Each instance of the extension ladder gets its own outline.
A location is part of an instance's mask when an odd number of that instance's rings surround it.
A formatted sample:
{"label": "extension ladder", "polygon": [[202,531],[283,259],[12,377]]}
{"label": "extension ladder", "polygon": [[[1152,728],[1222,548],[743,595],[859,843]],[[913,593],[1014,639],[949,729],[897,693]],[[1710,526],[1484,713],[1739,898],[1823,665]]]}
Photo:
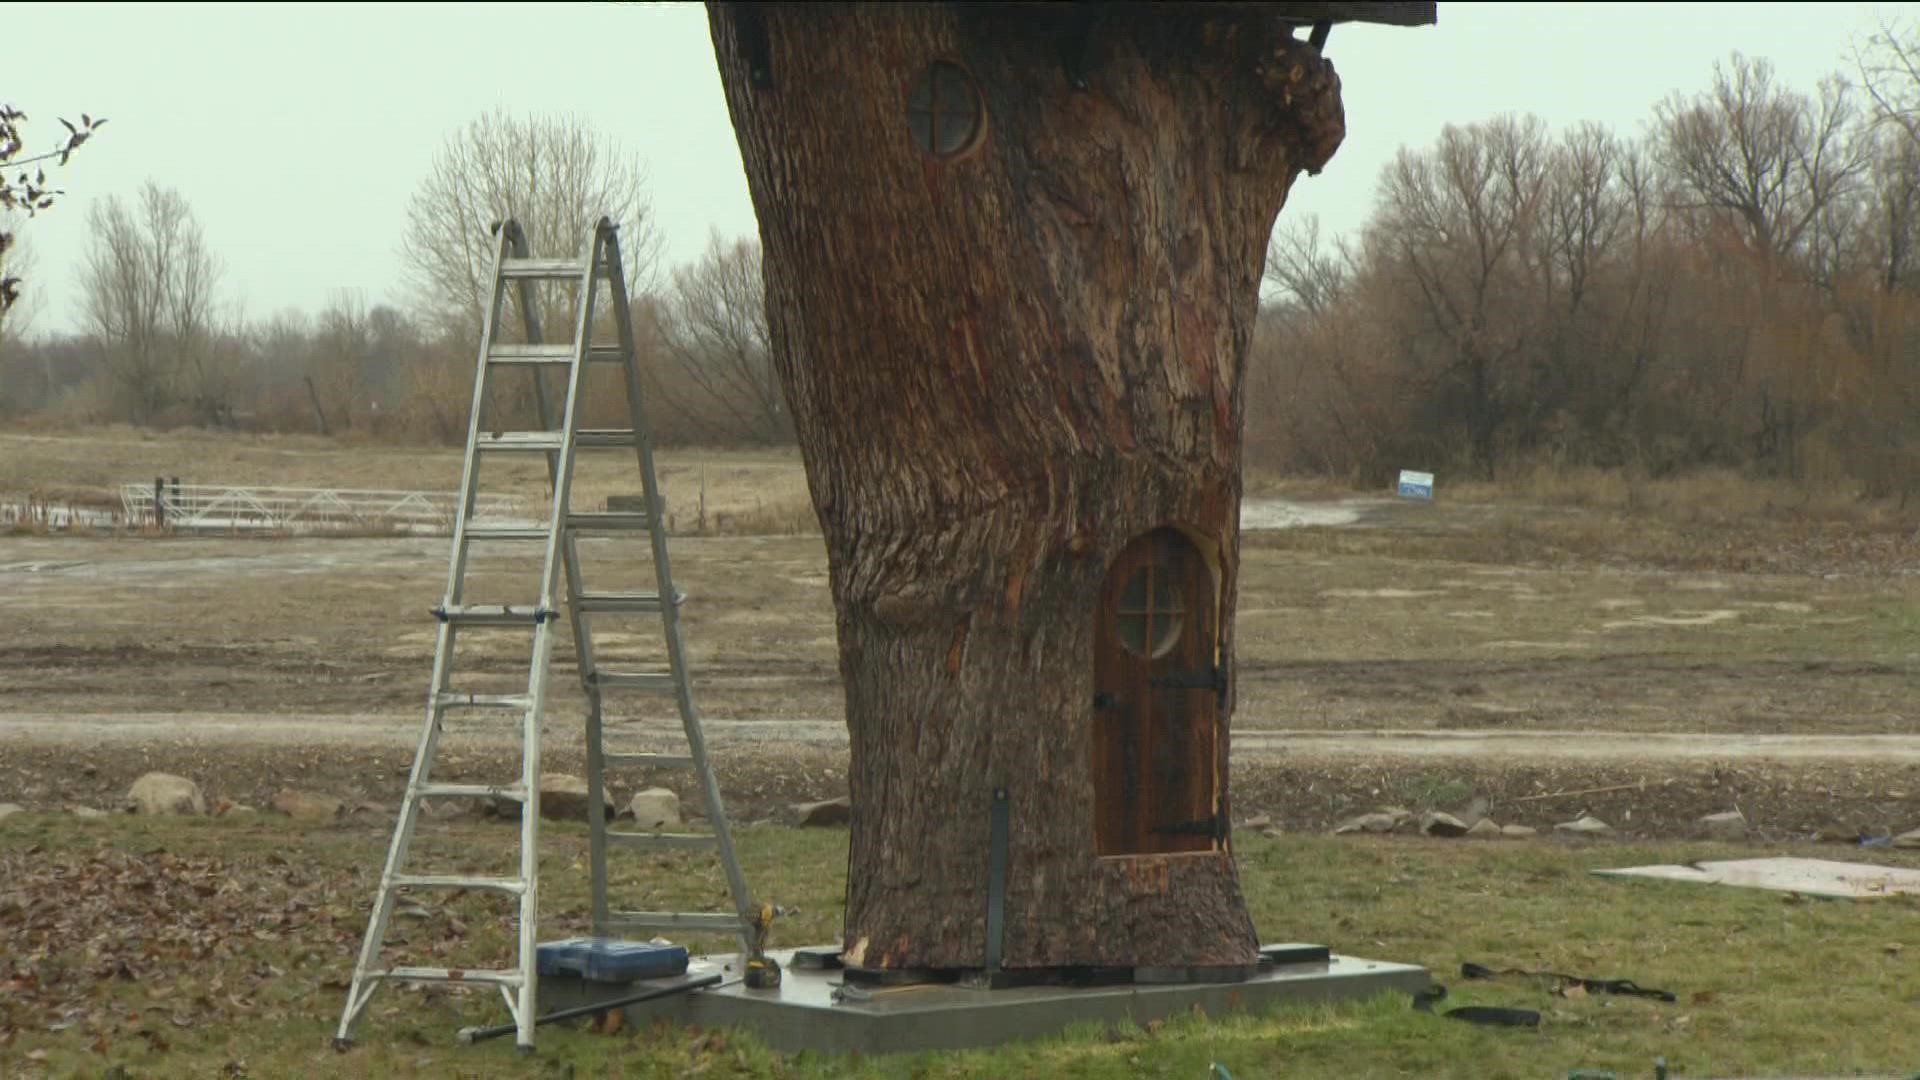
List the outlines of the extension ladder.
{"label": "extension ladder", "polygon": [[[686,597],[673,586],[651,442],[644,414],[629,302],[615,225],[602,218],[584,260],[531,259],[523,232],[513,219],[496,225],[493,277],[483,328],[444,603],[434,610],[438,627],[426,718],[336,1038],[336,1049],[350,1048],[352,1027],[382,981],[493,984],[504,996],[521,1049],[531,1049],[536,1019],[540,739],[550,657],[561,611],[557,598],[564,579],[565,609],[587,703],[586,736],[593,932],[597,937],[621,930],[739,934],[746,958],[759,958],[772,908],[756,907],[747,892],[692,697],[678,608]],[[518,901],[517,963],[509,969],[471,970],[381,964],[383,943],[399,890],[490,890]],[[519,870],[515,876],[486,877],[408,872],[408,854],[424,798],[503,798],[520,804]],[[613,912],[607,899],[607,851],[609,844],[667,849],[716,848],[734,901],[734,912]],[[608,830],[603,770],[609,765],[687,768],[695,771],[712,832],[669,834]],[[518,716],[522,731],[522,776],[508,785],[441,783],[431,779],[437,743],[451,713],[477,711]],[[541,453],[547,458],[553,505],[544,525],[474,523],[481,457],[498,453]],[[677,704],[687,744],[687,754],[608,753],[602,741],[602,694],[616,689],[670,693]],[[531,660],[525,694],[475,695],[451,690],[456,638],[470,628],[531,630]],[[465,585],[469,552],[475,542],[539,542],[545,551],[538,601],[532,606],[468,603]],[[570,504],[576,450],[636,450],[647,512],[575,512]],[[649,534],[657,592],[592,592],[583,584],[577,543],[582,536]],[[668,671],[603,671],[595,661],[593,616],[659,615],[664,631]],[[492,375],[504,367],[531,367],[542,431],[500,432],[483,421]],[[618,363],[623,372],[631,426],[628,430],[586,430],[579,427],[585,370],[593,363]],[[578,284],[576,324],[572,344],[544,344],[532,286],[541,281]],[[517,285],[527,344],[496,342],[509,283]],[[592,339],[596,296],[608,284],[617,344],[595,344]],[[554,368],[564,376],[564,396],[556,424],[543,376]]]}

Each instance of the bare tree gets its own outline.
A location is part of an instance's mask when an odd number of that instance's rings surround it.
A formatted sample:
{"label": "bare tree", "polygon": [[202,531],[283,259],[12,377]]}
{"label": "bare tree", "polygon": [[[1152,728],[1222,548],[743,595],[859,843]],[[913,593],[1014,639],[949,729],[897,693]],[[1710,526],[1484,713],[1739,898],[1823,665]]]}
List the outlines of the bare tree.
{"label": "bare tree", "polygon": [[1895,127],[1913,144],[1920,145],[1920,23],[1904,27],[1898,20],[1881,23],[1878,32],[1870,37],[1866,46],[1855,50],[1856,65],[1863,84],[1873,104],[1873,115],[1877,124]]}
{"label": "bare tree", "polygon": [[189,206],[179,192],[148,182],[131,208],[114,196],[94,205],[89,216],[91,239],[82,273],[84,316],[103,349],[105,364],[130,419],[138,423],[151,423],[164,408],[184,399],[204,421],[224,404],[208,398],[219,383],[216,372],[214,291],[221,271]]}
{"label": "bare tree", "polygon": [[[401,251],[417,292],[420,309],[441,330],[477,339],[491,271],[491,225],[509,216],[518,220],[538,254],[580,252],[601,215],[619,223],[629,291],[638,294],[648,283],[658,256],[659,240],[646,191],[647,176],[641,163],[573,117],[514,117],[496,109],[449,137],[411,200]],[[568,300],[558,288],[541,292],[541,314],[546,324],[564,326]]]}
{"label": "bare tree", "polygon": [[786,441],[792,438],[792,426],[782,388],[771,359],[758,241],[744,238],[725,243],[715,231],[703,256],[695,263],[675,271],[671,288],[654,309],[659,337],[682,379],[661,383],[670,406],[713,418],[725,429],[712,434],[758,442]]}
{"label": "bare tree", "polygon": [[1526,283],[1537,280],[1537,256],[1551,155],[1544,122],[1532,117],[1503,117],[1464,128],[1448,125],[1432,152],[1402,151],[1383,177],[1382,210],[1369,237],[1375,256],[1386,271],[1406,283],[1423,313],[1415,343],[1435,364],[1428,378],[1439,402],[1450,398],[1465,421],[1473,464],[1490,476],[1495,464],[1497,438],[1508,410],[1526,399],[1525,379],[1515,368],[1535,339],[1541,306],[1528,297]]}
{"label": "bare tree", "polygon": [[357,290],[336,290],[316,321],[309,375],[315,385],[316,408],[324,408],[322,428],[352,429],[357,415],[365,413],[362,389],[373,348],[373,335],[363,294]]}
{"label": "bare tree", "polygon": [[1824,213],[1857,184],[1868,163],[1865,145],[1853,136],[1856,113],[1847,83],[1834,77],[1821,81],[1817,98],[1777,85],[1771,63],[1734,54],[1727,65],[1716,63],[1712,89],[1688,99],[1674,94],[1656,108],[1654,152],[1675,186],[1678,207],[1709,215],[1733,215],[1754,252],[1770,264],[1803,252],[1803,245],[1813,240]]}
{"label": "bare tree", "polygon": [[1284,302],[1295,304],[1308,314],[1317,314],[1332,306],[1347,287],[1354,256],[1344,238],[1324,239],[1319,215],[1310,214],[1281,224],[1269,242],[1263,277],[1267,285],[1275,289]]}

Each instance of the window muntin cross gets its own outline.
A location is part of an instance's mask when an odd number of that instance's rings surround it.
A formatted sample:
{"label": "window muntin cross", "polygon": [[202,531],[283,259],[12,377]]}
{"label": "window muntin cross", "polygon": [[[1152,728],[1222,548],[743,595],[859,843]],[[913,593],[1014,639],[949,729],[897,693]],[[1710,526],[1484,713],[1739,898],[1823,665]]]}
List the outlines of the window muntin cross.
{"label": "window muntin cross", "polygon": [[1148,564],[1135,572],[1123,589],[1117,612],[1117,635],[1123,647],[1136,656],[1159,658],[1171,651],[1178,642],[1184,622],[1185,611],[1180,594],[1180,585],[1168,567],[1157,562]]}
{"label": "window muntin cross", "polygon": [[910,132],[917,145],[938,157],[949,157],[967,148],[978,130],[980,122],[980,103],[970,78],[959,68],[946,62],[935,62],[913,84],[908,97],[908,119]]}

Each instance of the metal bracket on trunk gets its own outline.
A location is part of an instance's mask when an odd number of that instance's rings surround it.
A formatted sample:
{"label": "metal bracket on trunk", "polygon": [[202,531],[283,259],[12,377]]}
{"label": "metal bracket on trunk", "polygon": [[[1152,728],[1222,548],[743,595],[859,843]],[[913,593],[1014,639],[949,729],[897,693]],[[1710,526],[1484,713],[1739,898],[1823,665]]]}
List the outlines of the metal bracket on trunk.
{"label": "metal bracket on trunk", "polygon": [[1223,843],[1228,837],[1228,824],[1225,815],[1217,813],[1208,817],[1175,824],[1156,827],[1150,831],[1161,834],[1205,836]]}
{"label": "metal bracket on trunk", "polygon": [[740,3],[736,26],[736,43],[740,54],[748,69],[750,83],[756,88],[765,89],[772,87],[770,60],[770,47],[766,29],[765,18],[760,3]]}
{"label": "metal bracket on trunk", "polygon": [[1009,794],[1005,787],[994,789],[990,818],[990,832],[986,959],[986,975],[990,980],[999,973],[1003,956],[1004,916],[1008,864],[1009,826]]}
{"label": "metal bracket on trunk", "polygon": [[1228,677],[1224,668],[1214,666],[1201,669],[1174,673],[1168,675],[1151,677],[1148,681],[1150,686],[1159,689],[1190,689],[1201,690],[1210,689],[1216,692],[1221,708],[1225,707],[1228,691]]}

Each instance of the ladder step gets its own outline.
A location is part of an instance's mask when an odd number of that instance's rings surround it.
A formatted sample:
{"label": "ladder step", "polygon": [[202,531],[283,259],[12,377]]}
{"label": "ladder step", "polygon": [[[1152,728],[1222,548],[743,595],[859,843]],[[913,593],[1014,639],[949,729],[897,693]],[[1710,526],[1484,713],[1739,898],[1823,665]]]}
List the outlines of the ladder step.
{"label": "ladder step", "polygon": [[541,609],[535,606],[489,605],[443,605],[432,612],[441,620],[459,625],[474,626],[532,626],[546,618],[556,618],[557,613],[549,609]]}
{"label": "ladder step", "polygon": [[[481,450],[536,452],[552,452],[562,449],[564,434],[558,431],[534,431],[530,432],[504,432],[482,433],[476,437],[475,447]],[[589,449],[609,449],[632,448],[637,445],[635,431],[624,429],[578,430],[575,436],[575,447]]]}
{"label": "ladder step", "polygon": [[691,913],[630,911],[611,913],[606,926],[611,930],[635,930],[738,933],[745,928],[737,914],[695,912]]}
{"label": "ladder step", "polygon": [[[649,516],[643,513],[596,513],[571,513],[566,519],[565,526],[579,534],[611,534],[650,530],[652,522]],[[468,540],[536,541],[547,539],[549,534],[546,526],[532,523],[469,524],[465,534]]]}
{"label": "ladder step", "polygon": [[515,525],[497,524],[493,525],[469,525],[464,533],[467,540],[484,540],[523,541],[546,540],[549,534],[545,526],[515,524]]}
{"label": "ladder step", "polygon": [[442,709],[479,709],[523,712],[531,706],[532,700],[529,695],[484,695],[443,692],[435,695],[433,704]]}
{"label": "ladder step", "polygon": [[[572,363],[576,354],[575,346],[571,344],[496,344],[488,350],[488,363],[499,365],[549,365],[566,366]],[[617,346],[590,346],[586,360],[601,363],[625,361],[625,351]]]}
{"label": "ladder step", "polygon": [[[660,595],[653,591],[621,594],[583,594],[573,598],[574,607],[581,612],[599,614],[658,614],[663,610]],[[672,601],[676,607],[685,602],[686,596],[684,592],[676,590]]]}
{"label": "ladder step", "polygon": [[527,800],[524,788],[520,784],[497,785],[447,783],[426,783],[418,786],[413,793],[418,797],[464,797],[483,798],[498,797],[523,803]]}
{"label": "ladder step", "polygon": [[493,984],[517,988],[522,984],[521,972],[513,970],[457,969],[414,967],[393,967],[384,970],[376,969],[367,972],[365,978],[398,981],[412,981]]}
{"label": "ladder step", "polygon": [[500,892],[518,896],[525,892],[525,883],[518,879],[509,878],[433,875],[394,875],[391,884],[395,887],[465,889]]}
{"label": "ladder step", "polygon": [[665,692],[673,691],[678,684],[672,672],[618,672],[596,671],[592,677],[593,682],[599,689],[634,689]]}
{"label": "ladder step", "polygon": [[566,520],[567,526],[579,533],[614,533],[651,530],[652,526],[651,516],[645,513],[623,512],[586,512],[569,514]]}
{"label": "ladder step", "polygon": [[554,259],[510,258],[501,261],[501,277],[510,280],[559,280],[576,281],[582,278],[588,271],[587,263],[580,259]]}
{"label": "ladder step", "polygon": [[602,755],[605,764],[662,768],[681,768],[690,769],[694,767],[694,760],[691,756],[640,752],[607,752]]}
{"label": "ladder step", "polygon": [[717,846],[717,838],[710,834],[684,834],[623,832],[607,831],[604,835],[608,842],[639,849],[689,849],[712,848]]}

